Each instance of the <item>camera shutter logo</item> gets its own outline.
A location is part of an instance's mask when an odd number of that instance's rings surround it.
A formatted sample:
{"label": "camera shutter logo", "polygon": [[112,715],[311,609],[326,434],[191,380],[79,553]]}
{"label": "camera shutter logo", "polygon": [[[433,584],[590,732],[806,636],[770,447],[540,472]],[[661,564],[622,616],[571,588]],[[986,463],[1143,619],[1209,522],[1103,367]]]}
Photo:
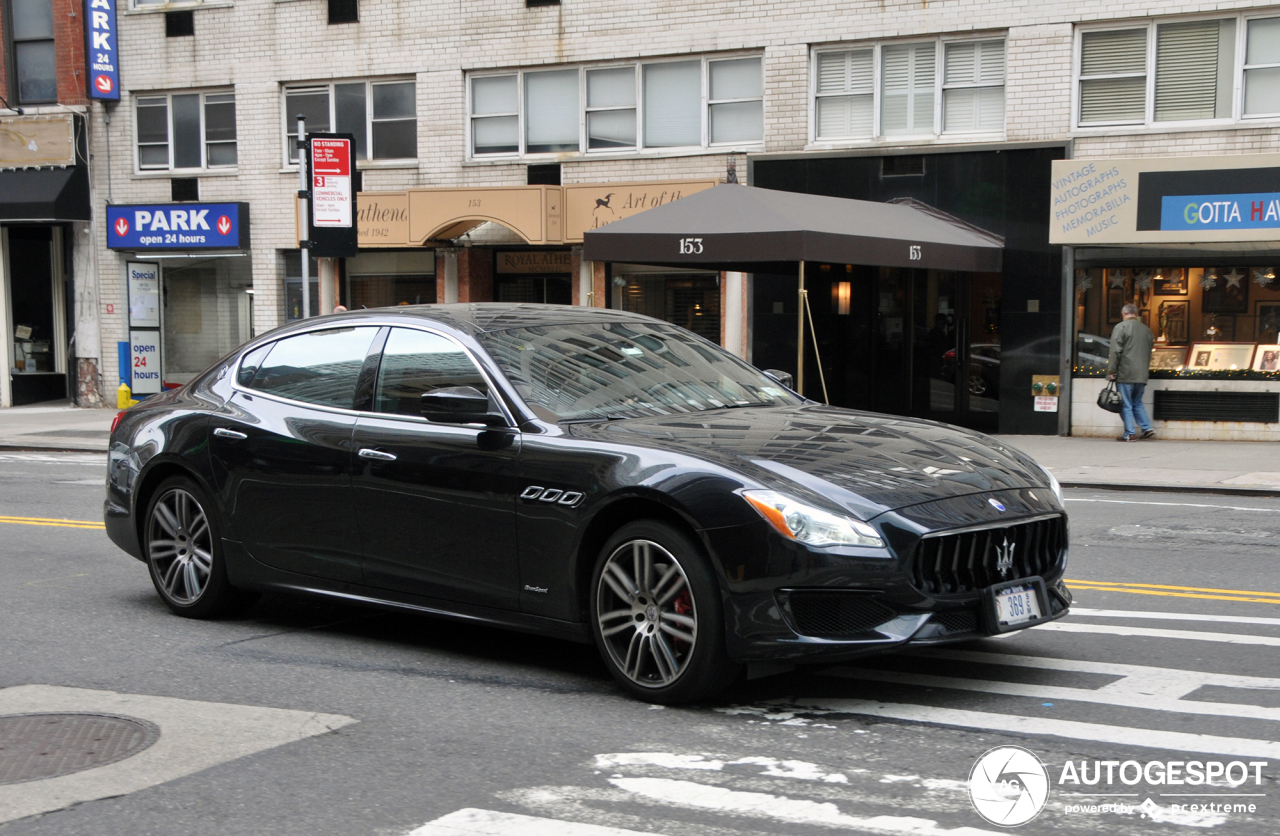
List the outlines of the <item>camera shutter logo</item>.
{"label": "camera shutter logo", "polygon": [[1013,746],[992,748],[979,758],[972,769],[968,781],[969,795],[975,810],[984,819],[992,824],[1008,827],[1021,825],[1031,821],[1045,808],[1048,798],[1050,782],[1046,768],[1036,755],[1024,748]]}
{"label": "camera shutter logo", "polygon": [[1007,534],[1004,538],[1001,546],[997,547],[997,556],[996,567],[1002,578],[1008,577],[1013,568],[1013,556],[1016,543],[1010,543]]}

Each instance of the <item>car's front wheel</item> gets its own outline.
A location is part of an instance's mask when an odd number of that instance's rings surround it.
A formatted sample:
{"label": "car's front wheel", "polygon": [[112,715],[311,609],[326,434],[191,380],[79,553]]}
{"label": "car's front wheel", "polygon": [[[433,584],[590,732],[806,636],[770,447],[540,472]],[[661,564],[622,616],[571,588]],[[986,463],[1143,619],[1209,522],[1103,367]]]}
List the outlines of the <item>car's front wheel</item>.
{"label": "car's front wheel", "polygon": [[154,493],[148,507],[144,530],[147,562],[154,585],[164,603],[175,613],[189,618],[207,618],[222,614],[250,602],[251,597],[231,586],[227,579],[221,544],[203,490],[188,477],[172,477],[164,481]]}
{"label": "car's front wheel", "polygon": [[597,643],[612,674],[632,694],[651,703],[674,704],[694,701],[715,695],[732,682],[738,669],[725,652],[723,607],[710,564],[697,543],[685,533],[661,521],[645,520],[627,524],[614,534],[602,549],[593,576],[591,617]]}

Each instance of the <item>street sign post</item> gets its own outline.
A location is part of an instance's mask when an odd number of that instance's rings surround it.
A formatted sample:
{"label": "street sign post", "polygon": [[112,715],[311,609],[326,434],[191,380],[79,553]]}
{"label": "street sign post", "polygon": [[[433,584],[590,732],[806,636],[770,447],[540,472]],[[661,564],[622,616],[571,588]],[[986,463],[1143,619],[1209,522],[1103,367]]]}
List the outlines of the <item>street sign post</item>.
{"label": "street sign post", "polygon": [[358,234],[356,202],[356,176],[355,139],[353,134],[313,133],[307,137],[310,174],[308,182],[308,236],[312,255],[321,258],[354,257],[358,252]]}

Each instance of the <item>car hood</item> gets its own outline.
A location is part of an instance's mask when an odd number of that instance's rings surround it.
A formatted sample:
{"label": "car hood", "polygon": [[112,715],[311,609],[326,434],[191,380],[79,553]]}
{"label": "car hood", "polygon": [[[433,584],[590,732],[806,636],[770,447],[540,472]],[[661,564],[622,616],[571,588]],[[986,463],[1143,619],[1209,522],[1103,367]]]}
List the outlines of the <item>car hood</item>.
{"label": "car hood", "polygon": [[1047,486],[1046,476],[1026,455],[981,434],[931,421],[859,412],[820,404],[779,407],[754,407],[569,425],[574,437],[651,447],[694,457],[732,469],[769,488],[810,494],[838,504],[863,519],[911,505],[978,493]]}

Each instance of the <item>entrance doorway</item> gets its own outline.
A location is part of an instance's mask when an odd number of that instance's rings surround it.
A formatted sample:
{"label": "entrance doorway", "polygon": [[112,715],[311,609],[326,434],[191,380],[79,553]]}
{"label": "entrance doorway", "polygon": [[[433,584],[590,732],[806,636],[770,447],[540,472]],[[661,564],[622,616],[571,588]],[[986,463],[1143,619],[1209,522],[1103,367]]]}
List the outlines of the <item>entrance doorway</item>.
{"label": "entrance doorway", "polygon": [[[926,418],[986,431],[995,431],[998,419],[1001,351],[1000,312],[1001,273],[976,273],[834,264],[807,264],[806,279],[815,334],[806,336],[805,395],[819,400],[822,396],[818,362],[812,347],[816,340],[830,403],[838,406]],[[762,368],[794,369],[797,308],[795,276],[755,276],[756,334],[754,364]]]}
{"label": "entrance doorway", "polygon": [[56,277],[61,273],[59,253],[61,230],[48,226],[11,226],[6,229],[7,240],[10,331],[13,340],[10,347],[11,393],[13,406],[68,397],[66,378],[64,300]]}

